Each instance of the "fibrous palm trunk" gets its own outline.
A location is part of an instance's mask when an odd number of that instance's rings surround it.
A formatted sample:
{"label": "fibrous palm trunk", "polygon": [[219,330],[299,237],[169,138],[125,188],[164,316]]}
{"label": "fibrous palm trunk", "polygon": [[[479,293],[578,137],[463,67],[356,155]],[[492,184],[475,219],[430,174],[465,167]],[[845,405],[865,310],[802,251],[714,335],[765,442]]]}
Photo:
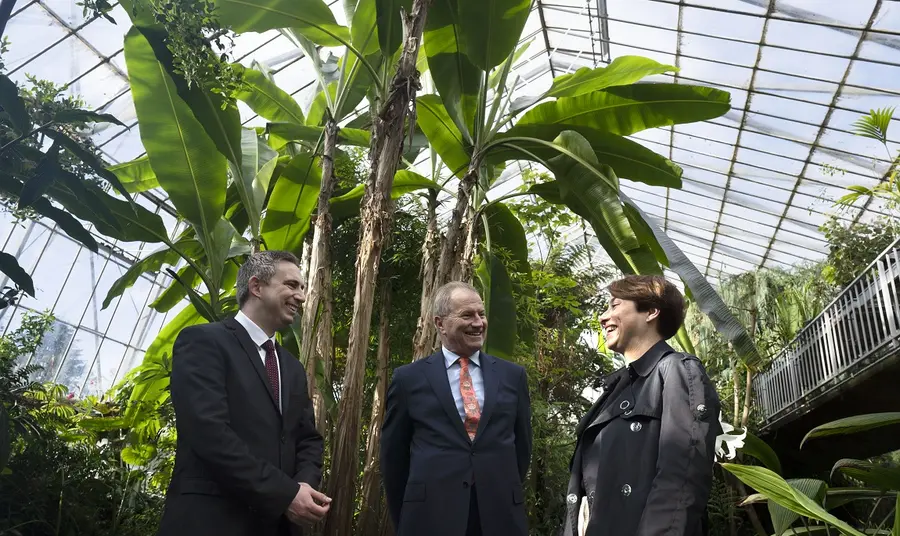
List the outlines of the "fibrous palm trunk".
{"label": "fibrous palm trunk", "polygon": [[381,499],[380,486],[381,476],[379,464],[381,428],[384,417],[385,401],[390,363],[390,312],[392,295],[390,279],[382,279],[382,285],[377,367],[375,389],[373,393],[371,415],[369,424],[365,466],[363,472],[360,514],[357,533],[362,534],[378,534],[380,521]]}
{"label": "fibrous palm trunk", "polygon": [[313,396],[316,412],[316,423],[320,433],[324,430],[326,419],[321,395],[317,388],[316,376],[317,362],[321,359],[329,359],[331,355],[332,308],[331,297],[332,276],[331,259],[332,217],[330,211],[330,199],[335,186],[334,161],[338,128],[333,119],[329,119],[325,124],[322,164],[322,178],[317,207],[317,212],[310,255],[307,294],[301,327],[302,344],[300,358],[306,369],[309,393]]}
{"label": "fibrous palm trunk", "polygon": [[440,249],[440,235],[438,230],[436,214],[438,191],[430,191],[428,205],[428,221],[426,235],[422,250],[423,255],[420,274],[422,283],[422,289],[420,305],[420,313],[414,338],[413,351],[413,360],[417,360],[430,355],[433,349],[436,332],[432,319],[432,302],[435,289],[434,285],[436,266]]}
{"label": "fibrous palm trunk", "polygon": [[397,70],[391,82],[388,95],[374,122],[370,153],[370,169],[361,206],[361,226],[359,247],[356,264],[356,283],[345,371],[332,459],[332,473],[329,482],[329,494],[333,500],[325,530],[327,536],[344,536],[353,534],[352,524],[359,459],[358,449],[367,352],[369,341],[374,293],[383,246],[392,222],[393,203],[390,194],[405,138],[404,128],[419,85],[416,64],[423,30],[430,0],[414,0],[410,14],[403,14],[405,34]]}

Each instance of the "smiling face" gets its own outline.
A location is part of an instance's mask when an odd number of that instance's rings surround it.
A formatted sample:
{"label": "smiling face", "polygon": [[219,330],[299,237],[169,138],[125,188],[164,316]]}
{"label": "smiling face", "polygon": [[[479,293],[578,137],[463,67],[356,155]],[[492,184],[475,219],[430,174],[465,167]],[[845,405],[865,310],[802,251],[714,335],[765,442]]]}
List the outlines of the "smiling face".
{"label": "smiling face", "polygon": [[478,294],[467,289],[455,289],[450,297],[449,312],[445,317],[435,317],[435,324],[437,328],[443,345],[448,349],[461,356],[470,357],[482,348],[485,340],[487,328],[487,321],[484,304]]}
{"label": "smiling face", "polygon": [[644,312],[638,311],[636,302],[615,297],[611,297],[607,311],[600,317],[600,321],[607,348],[615,352],[628,356],[632,349],[643,348],[648,340],[660,338],[654,321],[660,313],[657,309],[650,309]]}
{"label": "smiling face", "polygon": [[305,286],[302,282],[300,269],[296,264],[286,261],[277,262],[275,272],[268,282],[263,282],[254,276],[250,280],[250,292],[259,299],[258,310],[265,319],[266,326],[259,326],[273,332],[291,325],[302,304],[306,300]]}

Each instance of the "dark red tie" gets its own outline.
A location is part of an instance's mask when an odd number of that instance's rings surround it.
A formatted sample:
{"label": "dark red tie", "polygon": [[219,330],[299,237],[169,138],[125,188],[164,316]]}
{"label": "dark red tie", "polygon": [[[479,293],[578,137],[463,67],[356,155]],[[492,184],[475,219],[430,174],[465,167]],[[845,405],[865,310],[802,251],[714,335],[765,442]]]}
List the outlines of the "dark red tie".
{"label": "dark red tie", "polygon": [[460,390],[464,406],[465,413],[464,426],[471,440],[474,440],[480,419],[481,412],[469,370],[470,360],[467,356],[459,359],[461,369],[460,374]]}
{"label": "dark red tie", "polygon": [[273,389],[275,401],[280,402],[278,375],[278,367],[275,349],[273,342],[271,340],[267,340],[262,346],[266,350],[265,365],[268,378]]}

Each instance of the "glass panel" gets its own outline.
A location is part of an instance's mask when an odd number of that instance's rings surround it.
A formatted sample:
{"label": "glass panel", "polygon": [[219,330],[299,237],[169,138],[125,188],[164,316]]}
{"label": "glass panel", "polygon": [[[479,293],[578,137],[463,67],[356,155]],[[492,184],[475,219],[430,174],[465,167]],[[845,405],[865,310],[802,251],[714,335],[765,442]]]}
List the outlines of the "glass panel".
{"label": "glass panel", "polygon": [[71,240],[54,232],[52,239],[48,242],[46,254],[42,256],[32,276],[35,287],[37,304],[35,308],[45,308],[49,309],[53,307],[65,282],[73,262],[81,247]]}
{"label": "glass panel", "polygon": [[70,392],[79,395],[83,384],[97,354],[101,341],[100,336],[80,328],[76,334],[59,373],[56,379],[57,383],[67,386]]}
{"label": "glass panel", "polygon": [[85,248],[81,248],[71,272],[54,309],[54,315],[60,319],[73,324],[77,324],[81,322],[85,309],[90,301],[93,290],[107,260],[103,256],[96,254]]}
{"label": "glass panel", "polygon": [[51,330],[46,333],[40,347],[36,351],[30,363],[42,366],[43,370],[35,374],[34,379],[41,382],[48,382],[53,380],[56,376],[67,350],[76,330],[73,326],[58,320],[53,323]]}
{"label": "glass panel", "polygon": [[115,314],[120,298],[113,299],[109,306],[103,310],[102,306],[107,294],[116,280],[123,275],[126,269],[116,262],[111,261],[106,264],[99,281],[95,287],[94,293],[91,298],[84,316],[81,321],[81,326],[86,327],[101,332],[105,332]]}
{"label": "glass panel", "polygon": [[152,282],[143,276],[138,278],[134,285],[123,293],[115,314],[115,322],[111,323],[107,331],[107,336],[124,343],[130,341],[136,330],[136,326],[141,314],[145,312],[148,296],[152,286]]}
{"label": "glass panel", "polygon": [[15,255],[20,265],[26,272],[31,273],[47,242],[51,235],[51,231],[46,226],[32,222],[28,226],[28,228],[24,235],[23,241],[15,251],[8,249],[5,252]]}
{"label": "glass panel", "polygon": [[119,370],[115,382],[117,383],[121,381],[128,373],[141,364],[145,355],[145,351],[132,348],[127,348],[125,356],[122,365]]}
{"label": "glass panel", "polygon": [[88,377],[82,392],[82,396],[94,395],[99,396],[109,390],[114,384],[115,378],[124,356],[126,348],[123,344],[118,343],[109,339],[105,339],[102,344],[92,369]]}

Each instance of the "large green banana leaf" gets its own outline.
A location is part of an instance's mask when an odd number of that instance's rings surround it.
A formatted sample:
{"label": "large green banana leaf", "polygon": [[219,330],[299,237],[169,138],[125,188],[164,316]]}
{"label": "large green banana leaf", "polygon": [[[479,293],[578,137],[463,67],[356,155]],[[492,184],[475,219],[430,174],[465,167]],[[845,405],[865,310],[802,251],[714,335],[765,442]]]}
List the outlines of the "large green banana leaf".
{"label": "large green banana leaf", "polygon": [[659,226],[646,216],[637,204],[623,193],[619,193],[622,201],[633,208],[637,214],[646,222],[657,242],[669,261],[669,266],[682,280],[689,289],[698,307],[713,323],[720,334],[729,341],[746,366],[755,370],[762,362],[762,358],[752,339],[745,329],[735,317],[716,291],[705,277]]}
{"label": "large green banana leaf", "polygon": [[150,190],[159,187],[159,183],[153,171],[148,156],[142,156],[140,158],[113,166],[108,169],[115,174],[126,189],[131,193],[137,193]]}
{"label": "large green banana leaf", "polygon": [[187,294],[186,293],[185,285],[195,288],[201,283],[201,278],[197,271],[191,266],[187,265],[180,269],[177,273],[178,277],[178,281],[173,281],[149,306],[158,312],[165,313],[183,301]]}
{"label": "large green banana leaf", "polygon": [[244,87],[234,96],[244,102],[258,115],[272,122],[289,122],[301,124],[305,123],[305,116],[298,103],[287,93],[276,85],[261,72],[253,69],[245,68],[243,72]]}
{"label": "large green banana leaf", "polygon": [[156,26],[149,28],[135,25],[137,29],[146,39],[162,69],[166,72],[178,95],[187,106],[221,154],[236,165],[240,165],[241,122],[239,112],[236,106],[227,104],[223,96],[203,89],[196,84],[188,85],[185,79],[174,67],[174,59],[167,45],[168,35],[162,27]]}
{"label": "large green banana leaf", "polygon": [[268,250],[286,250],[299,253],[302,248],[303,239],[310,226],[311,214],[316,205],[319,191],[321,187],[321,164],[309,154],[301,153],[294,157],[278,178],[270,196],[262,226],[261,234]]}
{"label": "large green banana leaf", "polygon": [[352,17],[347,18],[352,21],[350,30],[351,40],[351,44],[365,56],[367,57],[379,51],[379,45],[380,41],[377,21],[376,6],[376,0],[359,0]]}
{"label": "large green banana leaf", "polygon": [[167,192],[170,201],[184,218],[198,228],[198,239],[208,248],[212,243],[212,232],[224,212],[227,181],[226,161],[191,110],[178,94],[175,84],[163,65],[158,61],[150,44],[141,32],[132,27],[125,38],[125,54],[135,107],[141,125],[140,134],[152,167],[162,188]]}
{"label": "large green banana leaf", "polygon": [[456,175],[461,178],[466,174],[471,158],[462,134],[450,117],[440,98],[436,95],[425,95],[417,98],[417,123],[429,141],[433,150],[439,155],[446,166]]}
{"label": "large green banana leaf", "polygon": [[[49,195],[75,217],[94,224],[98,232],[110,238],[127,242],[135,242],[139,241],[153,243],[164,242],[167,238],[167,232],[161,217],[138,204],[132,204],[110,196],[96,185],[89,183],[82,183],[78,195],[63,185],[55,184],[51,187]],[[111,226],[99,212],[101,205],[103,211],[112,215],[117,224]]]}
{"label": "large green banana leaf", "polygon": [[625,136],[647,129],[706,120],[723,115],[730,109],[730,94],[713,88],[678,84],[635,84],[627,86],[613,87],[573,97],[567,97],[537,105],[522,116],[516,125],[557,125],[566,130],[576,126],[588,127],[603,132]]}
{"label": "large green banana leaf", "polygon": [[475,66],[462,50],[458,9],[458,0],[433,0],[429,10],[423,37],[423,45],[434,85],[449,115],[458,129],[470,143],[478,97],[484,73]]}
{"label": "large green banana leaf", "polygon": [[400,46],[403,36],[401,8],[406,15],[410,13],[412,5],[412,0],[375,0],[377,20],[378,39],[382,53],[384,57],[391,57]]}
{"label": "large green banana leaf", "polygon": [[[106,309],[114,299],[122,294],[126,289],[131,287],[142,274],[149,272],[158,273],[164,265],[175,266],[182,258],[177,251],[165,245],[136,262],[132,264],[129,268],[120,278],[115,281],[108,291],[101,308]],[[195,257],[202,253],[201,245],[194,239],[187,239],[176,242],[176,246],[184,253]]]}
{"label": "large green banana leaf", "polygon": [[576,132],[566,131],[554,140],[555,144],[565,148],[591,164],[607,177],[606,181],[598,179],[597,175],[567,155],[560,155],[548,161],[551,171],[555,177],[563,199],[567,203],[573,199],[580,201],[588,211],[591,222],[601,222],[619,249],[628,252],[635,250],[641,245],[634,233],[624,212],[618,193],[618,179],[610,166],[601,166],[588,141]]}
{"label": "large green banana leaf", "polygon": [[[328,95],[332,102],[336,101],[339,97],[339,85],[344,94],[339,108],[331,114],[339,121],[354,111],[366,96],[373,83],[372,78],[368,72],[359,65],[359,60],[354,56],[345,56],[338,61],[338,69],[346,71],[345,78],[341,81],[330,82],[327,87]],[[328,101],[323,90],[320,90],[313,100],[307,115],[306,124],[312,126],[319,126],[323,124],[328,110]],[[377,59],[377,54],[370,56],[367,60]]]}
{"label": "large green banana leaf", "polygon": [[[395,173],[391,194],[391,199],[397,199],[405,194],[424,189],[441,189],[439,184],[423,176],[408,170],[400,170]],[[330,199],[330,211],[333,218],[336,222],[358,214],[360,209],[360,202],[364,194],[364,185],[359,185],[342,195]]]}
{"label": "large green banana leaf", "polygon": [[574,73],[557,76],[553,81],[551,88],[544,96],[548,97],[572,97],[610,87],[634,84],[647,76],[678,71],[678,67],[661,64],[651,59],[639,56],[628,55],[615,58],[607,67],[588,68],[584,67],[579,69]]}
{"label": "large green banana leaf", "polygon": [[349,30],[345,27],[338,25],[330,8],[321,0],[213,0],[219,20],[223,26],[229,27],[237,33],[254,32],[262,33],[268,30],[292,27],[315,43],[324,46],[339,46],[350,40]]}
{"label": "large green banana leaf", "polygon": [[257,237],[259,233],[261,214],[272,175],[275,170],[278,160],[278,153],[267,145],[263,140],[259,138],[254,130],[244,130],[242,134],[242,164],[240,173],[234,173],[234,183],[247,214],[252,237]]}
{"label": "large green banana leaf", "polygon": [[[292,123],[269,123],[266,128],[270,136],[270,142],[273,148],[279,149],[289,141],[298,141],[313,145],[317,144],[323,136],[323,126],[310,126]],[[351,128],[339,128],[337,140],[338,145],[344,145],[360,147],[368,147],[370,143],[370,131]]]}
{"label": "large green banana leaf", "polygon": [[531,0],[458,0],[458,22],[463,49],[473,64],[483,71],[488,71],[501,63],[512,53],[520,38],[531,7]]}
{"label": "large green banana leaf", "polygon": [[517,337],[517,323],[515,302],[512,284],[504,264],[498,257],[485,248],[482,252],[482,259],[476,269],[476,274],[481,285],[488,323],[487,335],[484,347],[484,352],[506,359],[513,358]]}
{"label": "large green banana leaf", "polygon": [[900,491],[900,468],[894,467],[884,467],[868,461],[851,459],[841,459],[834,464],[831,474],[832,478],[838,472],[862,482],[869,487],[874,487],[886,491]]}
{"label": "large green banana leaf", "polygon": [[528,244],[526,234],[522,224],[507,206],[502,203],[492,203],[485,206],[483,213],[485,217],[490,240],[490,249],[495,250],[498,246],[508,251],[511,256],[510,261],[510,268],[522,273],[528,272],[530,268],[528,256]]}
{"label": "large green banana leaf", "polygon": [[[535,138],[550,142],[565,130],[576,131],[588,140],[599,162],[613,168],[619,177],[654,186],[662,186],[681,189],[682,170],[678,165],[649,149],[624,137],[583,126],[543,125],[534,124],[526,125],[519,124],[508,131],[499,135],[497,139],[516,137]],[[508,160],[531,160],[532,157],[508,146],[501,145],[489,150],[488,163],[496,163]],[[558,153],[545,145],[516,141],[516,145],[527,150],[532,154],[544,160],[554,157]]]}

